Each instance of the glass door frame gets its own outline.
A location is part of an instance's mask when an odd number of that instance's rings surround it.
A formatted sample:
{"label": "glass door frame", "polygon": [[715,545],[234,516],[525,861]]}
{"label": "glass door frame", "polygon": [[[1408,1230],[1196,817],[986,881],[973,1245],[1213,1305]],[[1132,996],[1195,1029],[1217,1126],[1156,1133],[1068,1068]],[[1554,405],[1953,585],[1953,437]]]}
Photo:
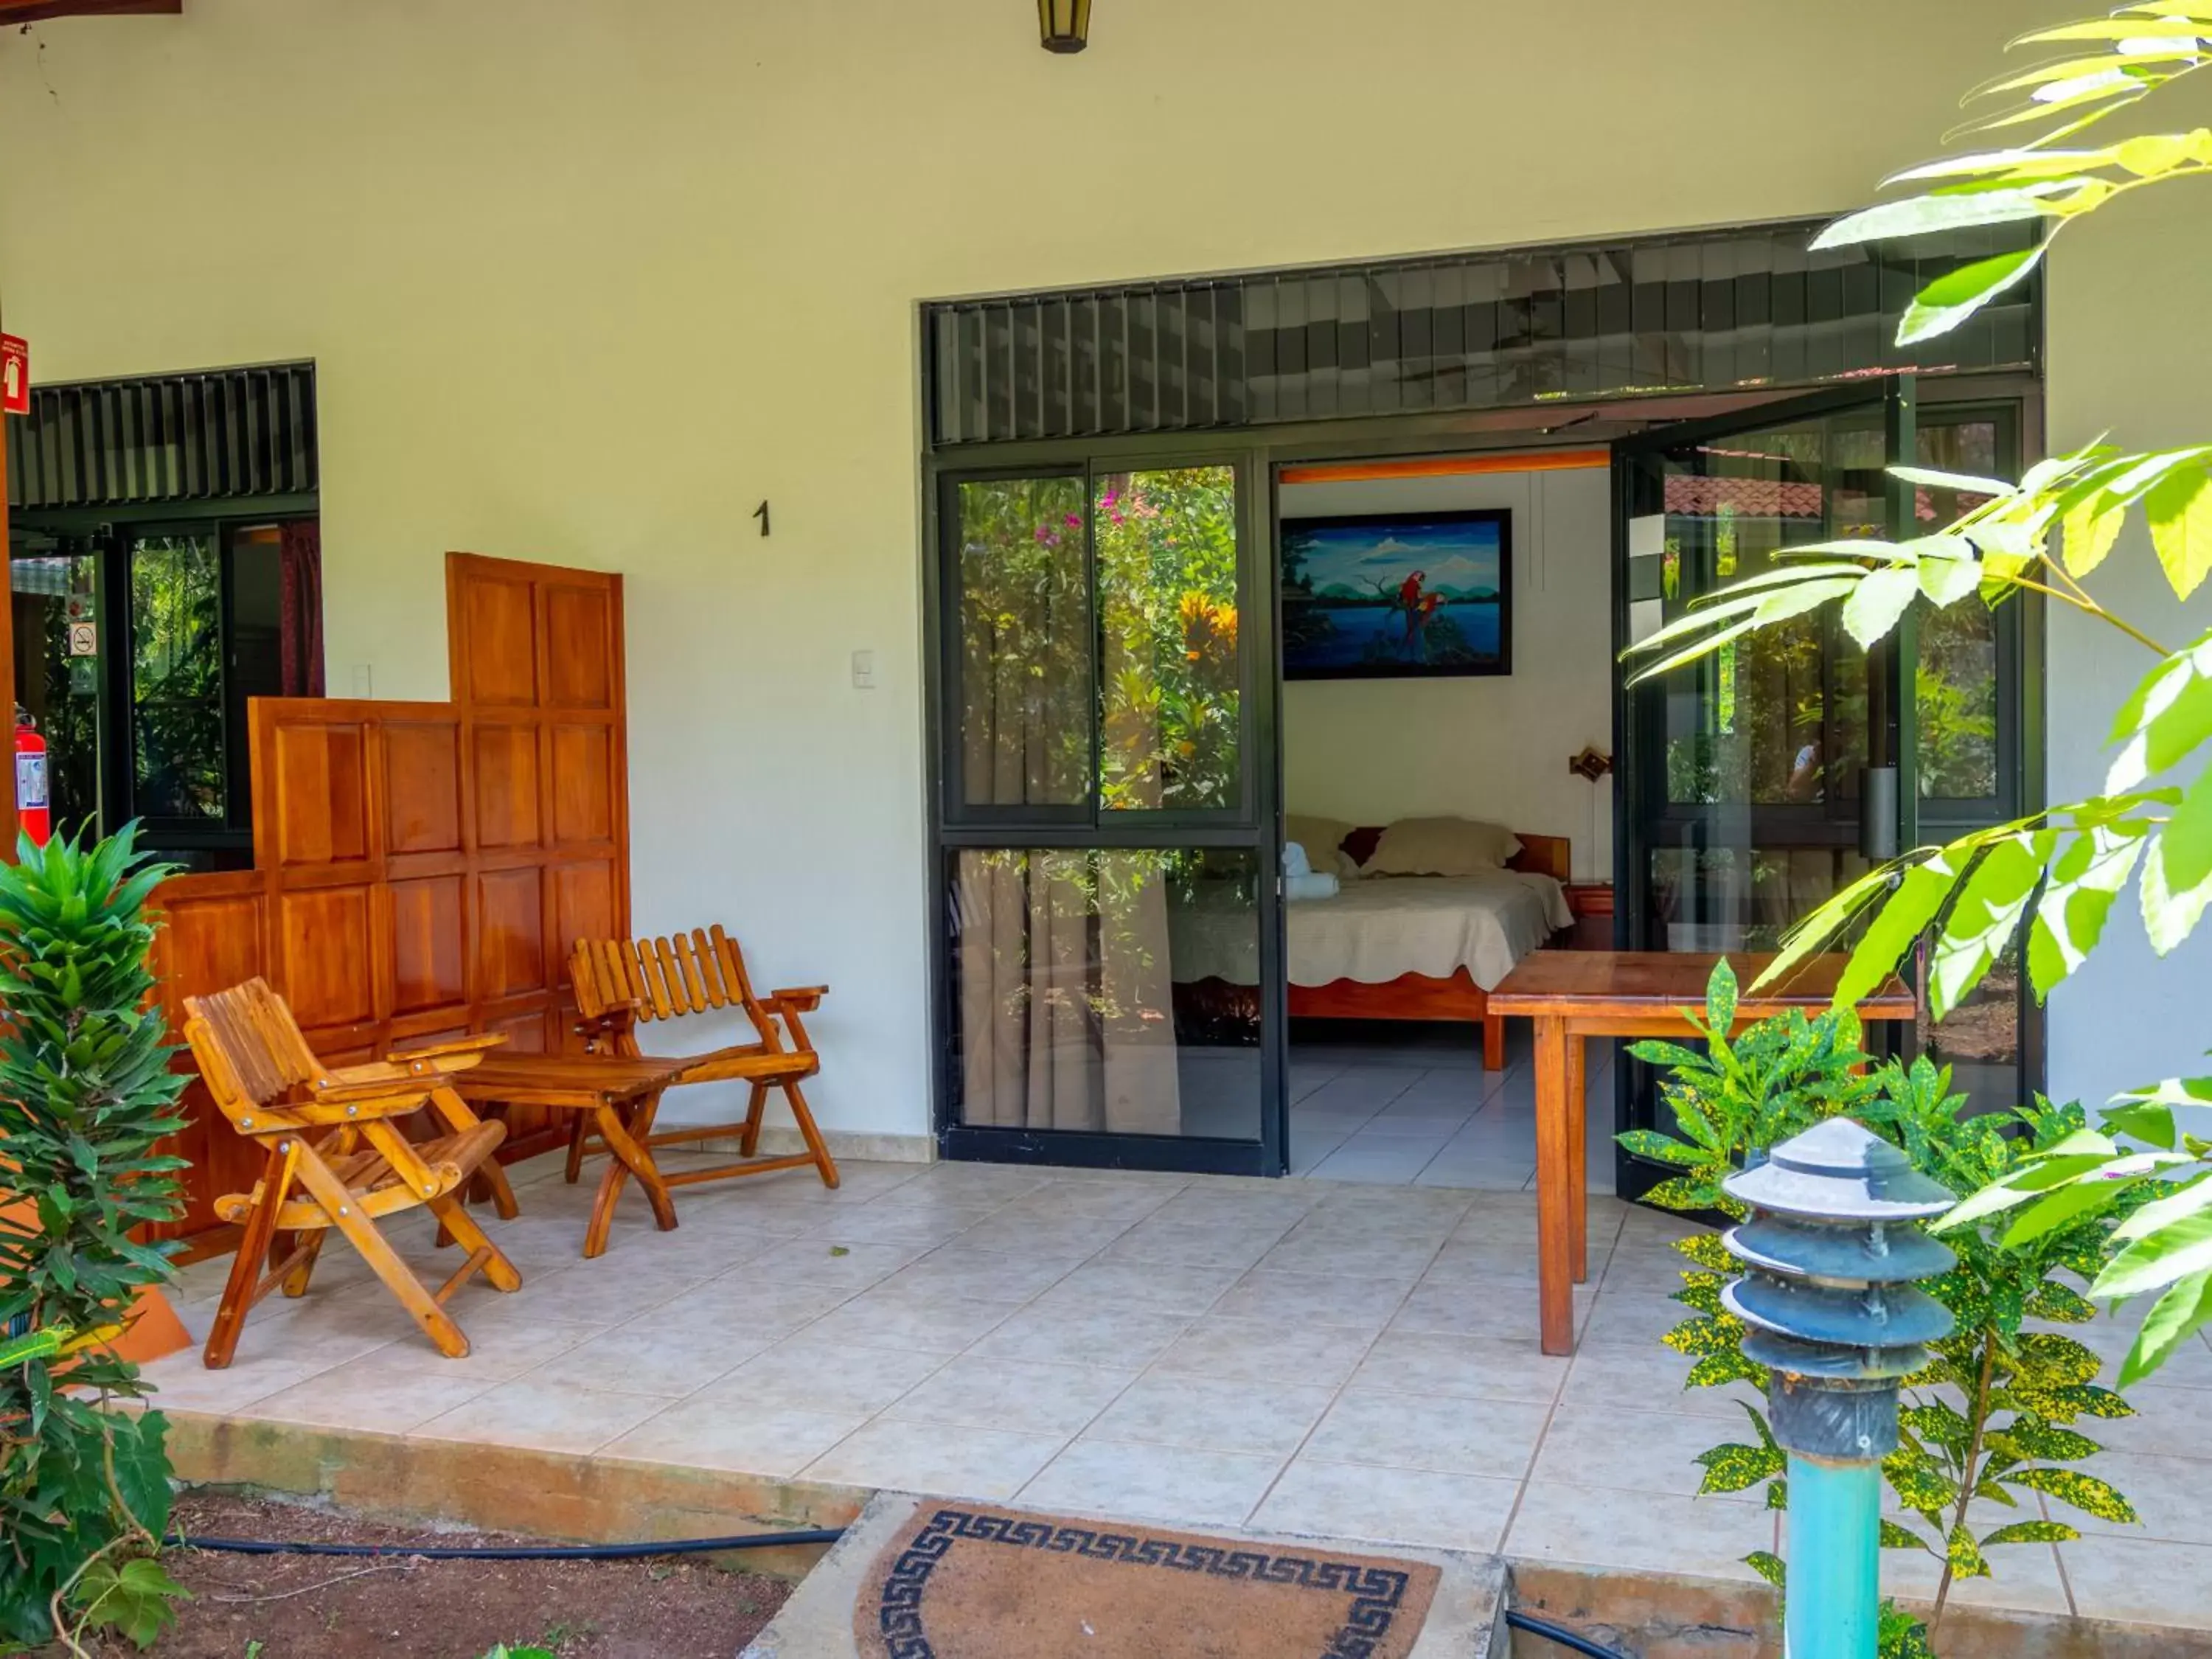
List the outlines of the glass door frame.
{"label": "glass door frame", "polygon": [[[1264,1175],[1284,1173],[1287,1148],[1287,986],[1280,897],[1264,897],[1261,908],[1263,1138],[1255,1143],[1055,1133],[1048,1149],[1025,1131],[965,1128],[951,1123],[956,1054],[951,981],[943,954],[948,853],[960,845],[1007,845],[1007,830],[950,824],[944,811],[945,659],[943,479],[1075,471],[1088,465],[1141,468],[1200,459],[1239,465],[1240,535],[1255,551],[1260,580],[1243,591],[1266,615],[1248,614],[1247,625],[1266,628],[1264,652],[1245,652],[1245,768],[1255,817],[1230,830],[1192,828],[1182,842],[1273,848],[1280,839],[1282,758],[1276,492],[1279,469],[1298,463],[1626,444],[1667,425],[1746,425],[1809,394],[1802,386],[1717,389],[1555,405],[1318,417],[1209,432],[1128,434],[1112,438],[1008,441],[921,449],[920,473],[924,636],[924,751],[928,871],[921,924],[926,942],[931,1124],[942,1158]],[[2033,373],[1923,374],[1918,383],[1922,407],[1975,404],[2016,410],[2022,465],[2039,457],[2043,392]],[[2018,775],[2022,811],[2043,799],[2042,621],[2039,605],[2021,605]],[[2040,1018],[2021,1022],[2023,1073],[2039,1087],[2043,1066]],[[1097,833],[1086,825],[1023,833],[1033,846],[1093,844]],[[1617,525],[1612,592],[1616,637],[1626,640],[1626,573]],[[1629,836],[1622,787],[1613,789],[1616,883]],[[1870,388],[1859,384],[1809,393],[1844,403],[1865,399]],[[1621,674],[1615,669],[1615,758],[1622,754]],[[1628,917],[1616,901],[1614,948],[1626,948]]]}
{"label": "glass door frame", "polygon": [[[1614,441],[1613,533],[1614,671],[1614,949],[1649,948],[1641,938],[1649,857],[1654,849],[1638,796],[1638,769],[1650,765],[1649,733],[1638,731],[1638,702],[1620,658],[1632,642],[1629,526],[1633,513],[1626,459],[1717,438],[1864,410],[1881,414],[1888,453],[1913,455],[1919,430],[1985,415],[1997,424],[1999,444],[2022,470],[2041,456],[2042,408],[2040,383],[2025,376],[1934,378],[1908,375],[1872,387],[1863,383],[1775,399],[1725,415],[1654,426]],[[1997,791],[1990,823],[2034,811],[2045,801],[2044,603],[2028,593],[2012,599],[1996,614]],[[1869,654],[1869,702],[1877,669],[1884,673],[1893,719],[1889,752],[1898,772],[1894,835],[1899,849],[1965,832],[1977,822],[1966,803],[1920,798],[1917,706],[1917,618],[1925,604],[1917,600],[1895,631]],[[2017,1015],[2018,1066],[2024,1096],[2044,1087],[2046,1054],[2043,1017],[2022,977]],[[1634,1200],[1673,1171],[1616,1150],[1616,1192]],[[1624,1054],[1615,1068],[1616,1127],[1636,1127],[1638,1080]],[[1911,522],[1917,509],[1914,487],[1891,478],[1885,493],[1888,528]],[[1899,1048],[1908,1056],[1918,1048],[1917,1032],[1907,1030]],[[1833,627],[1831,605],[1820,608],[1826,626]],[[1759,808],[1746,806],[1746,818],[1755,823]]]}
{"label": "glass door frame", "polygon": [[[1249,1175],[1279,1174],[1286,1158],[1286,1042],[1278,860],[1279,750],[1272,481],[1262,447],[1243,434],[1197,433],[990,447],[924,459],[926,748],[929,861],[927,939],[933,1127],[939,1154],[947,1159]],[[1109,473],[1225,465],[1235,471],[1237,544],[1239,794],[1234,807],[1109,811],[1097,806],[977,807],[957,800],[960,769],[951,699],[958,684],[957,592],[949,530],[961,483],[1017,477],[1071,477],[1084,479],[1086,504]],[[967,1125],[959,1121],[958,1013],[945,959],[952,860],[963,848],[1115,849],[1220,848],[1249,851],[1256,861],[1260,1023],[1258,1134],[1250,1139]],[[1085,534],[1094,642],[1098,624],[1095,539]],[[1097,654],[1091,652],[1094,787],[1097,771]]]}
{"label": "glass door frame", "polygon": [[[1620,949],[1653,949],[1640,935],[1649,882],[1649,854],[1658,845],[1694,845],[1698,828],[1715,817],[1712,808],[1677,811],[1662,797],[1655,806],[1645,799],[1666,766],[1663,739],[1656,747],[1640,717],[1654,705],[1627,684],[1632,668],[1620,659],[1632,642],[1633,576],[1628,555],[1629,527],[1640,515],[1631,495],[1632,465],[1639,458],[1696,446],[1708,441],[1861,412],[1881,415],[1890,453],[1910,451],[1916,400],[1909,376],[1900,384],[1849,386],[1782,399],[1737,415],[1658,426],[1613,444],[1615,708],[1615,927]],[[1850,848],[1865,840],[1856,801],[1829,787],[1817,802],[1762,805],[1747,801],[1719,809],[1741,819],[1755,841],[1762,826],[1794,832],[1793,845]],[[1868,654],[1869,764],[1872,764],[1877,676],[1887,679],[1881,697],[1893,718],[1905,715],[1899,700],[1897,633]],[[1913,841],[1905,818],[1912,763],[1911,720],[1905,716],[1883,734],[1881,747],[1897,768],[1899,820],[1892,830],[1905,846]],[[1834,606],[1824,605],[1812,614],[1822,634],[1823,734],[1834,721]],[[1659,821],[1680,828],[1681,839],[1662,843],[1647,832]],[[1887,492],[1884,514],[1893,526],[1899,508],[1894,489]],[[1831,534],[1824,495],[1822,537]],[[1833,757],[1837,747],[1824,736],[1823,753]]]}

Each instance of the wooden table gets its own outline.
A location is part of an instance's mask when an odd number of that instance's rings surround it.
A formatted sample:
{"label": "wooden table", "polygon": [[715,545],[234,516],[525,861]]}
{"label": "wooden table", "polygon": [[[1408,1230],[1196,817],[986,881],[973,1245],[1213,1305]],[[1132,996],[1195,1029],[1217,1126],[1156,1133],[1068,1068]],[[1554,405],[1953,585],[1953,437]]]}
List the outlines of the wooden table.
{"label": "wooden table", "polygon": [[672,1231],[678,1224],[672,1196],[646,1144],[662,1092],[684,1068],[683,1060],[579,1054],[529,1054],[501,1050],[489,1051],[474,1066],[452,1074],[452,1087],[473,1106],[527,1104],[592,1114],[593,1126],[612,1154],[602,1178],[586,1234],[583,1254],[587,1259],[604,1254],[615,1206],[627,1179],[634,1174],[645,1189],[660,1231]]}
{"label": "wooden table", "polygon": [[[1703,1011],[1708,978],[1719,956],[1702,953],[1540,951],[1526,956],[1489,995],[1490,1008],[1504,1016],[1528,1016],[1534,1022],[1540,1292],[1542,1352],[1560,1356],[1574,1352],[1572,1285],[1587,1279],[1584,1042],[1589,1037],[1690,1037],[1685,1011]],[[1785,983],[1753,995],[1749,988],[1773,959],[1771,955],[1729,954],[1744,991],[1737,1010],[1736,1030],[1794,1007],[1813,1013],[1828,1006],[1848,958],[1840,953],[1811,957],[1793,969]],[[1862,1022],[1909,1021],[1916,1016],[1913,994],[1893,978],[1856,1006]]]}

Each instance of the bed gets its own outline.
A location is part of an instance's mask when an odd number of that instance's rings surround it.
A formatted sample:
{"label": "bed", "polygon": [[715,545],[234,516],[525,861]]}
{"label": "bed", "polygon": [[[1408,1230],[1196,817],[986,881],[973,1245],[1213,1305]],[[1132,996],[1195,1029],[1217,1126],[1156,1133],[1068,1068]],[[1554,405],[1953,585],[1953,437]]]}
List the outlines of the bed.
{"label": "bed", "polygon": [[[1504,1018],[1489,1012],[1486,994],[1520,958],[1572,923],[1564,890],[1572,866],[1566,838],[1520,834],[1521,848],[1505,868],[1472,876],[1381,876],[1347,880],[1334,897],[1285,905],[1290,1012],[1292,1017],[1462,1022],[1481,1025],[1484,1065],[1493,1071],[1504,1064]],[[1176,976],[1211,1001],[1251,994],[1259,975],[1249,930],[1211,927],[1203,910],[1182,912],[1172,921]],[[1364,865],[1373,854],[1381,830],[1359,829],[1346,838],[1342,848]]]}

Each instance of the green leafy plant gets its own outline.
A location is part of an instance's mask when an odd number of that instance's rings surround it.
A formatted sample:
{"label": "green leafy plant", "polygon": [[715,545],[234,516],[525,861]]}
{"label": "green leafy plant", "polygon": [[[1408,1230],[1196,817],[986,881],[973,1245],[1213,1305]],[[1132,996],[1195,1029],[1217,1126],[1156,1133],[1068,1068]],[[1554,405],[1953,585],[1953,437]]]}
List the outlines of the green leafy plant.
{"label": "green leafy plant", "polygon": [[[1820,605],[1839,604],[1844,628],[1863,647],[1886,638],[1912,611],[1936,620],[1954,605],[2000,605],[2030,592],[2112,628],[2155,659],[2112,722],[2113,756],[2101,793],[1909,853],[1845,887],[1795,929],[1765,978],[1860,929],[1837,1000],[1854,1002],[1930,935],[1926,991],[1937,1019],[1963,1002],[2008,947],[2017,949],[2039,999],[2082,966],[2131,883],[2153,949],[2166,956],[2192,934],[2212,904],[2212,631],[2176,648],[2101,603],[2087,587],[2130,521],[2142,522],[2169,586],[2185,600],[2212,574],[2212,442],[2136,453],[2102,442],[2038,463],[2017,483],[1911,467],[1893,469],[1904,482],[1974,498],[1972,507],[1937,533],[1892,542],[1861,538],[1791,549],[1775,566],[1721,590],[1634,648],[1649,659],[1638,679],[1665,674],[1760,630],[1791,629]],[[1899,328],[1903,344],[1941,336],[2029,276],[2057,236],[2118,197],[2212,173],[2212,128],[2082,143],[2081,134],[2212,63],[2212,7],[2201,0],[2158,0],[2021,36],[2014,45],[2045,50],[2045,62],[1996,77],[1968,95],[1974,114],[1955,134],[1990,143],[1905,171],[1887,182],[1908,191],[1831,225],[1815,244],[1828,247],[1959,227],[2029,223],[2045,232],[2037,246],[1966,264],[1922,289]],[[2148,1376],[2212,1316],[2212,1149],[2180,1132],[2173,1108],[2212,1103],[2212,1078],[2171,1078],[2117,1097],[2100,1129],[2043,1146],[1950,1224],[1961,1230],[2033,1200],[2036,1227],[2058,1214],[2115,1222],[2090,1297],[2152,1300],[2121,1382]],[[2005,1237],[2039,1238],[2026,1217]]]}
{"label": "green leafy plant", "polygon": [[163,1255],[131,1237],[136,1228],[176,1214],[179,1159],[156,1152],[156,1143],[183,1127],[174,1109],[185,1079],[170,1072],[164,1016],[149,1004],[147,896],[167,871],[137,854],[129,830],[89,848],[62,836],[42,849],[24,840],[15,865],[0,865],[0,999],[8,1024],[0,1041],[0,1197],[29,1202],[31,1221],[0,1220],[0,1329],[29,1328],[0,1352],[0,1636],[27,1645],[58,1638],[79,1655],[78,1629],[111,1626],[143,1646],[165,1625],[176,1588],[154,1559],[171,1501],[161,1414],[106,1408],[142,1395],[136,1368],[107,1350],[141,1288],[168,1276]]}
{"label": "green leafy plant", "polygon": [[1619,1138],[1627,1151],[1680,1170],[1646,1195],[1653,1202],[1680,1210],[1734,1212],[1735,1206],[1722,1193],[1721,1182],[1741,1165],[1746,1149],[1765,1150],[1826,1116],[1849,1112],[1872,1095],[1858,1021],[1847,1009],[1810,1017],[1798,1010],[1757,1024],[1733,1038],[1739,983],[1725,959],[1710,975],[1705,1010],[1689,1022],[1705,1046],[1703,1052],[1667,1041],[1644,1040],[1629,1047],[1632,1057],[1667,1070],[1660,1091],[1681,1138],[1651,1130],[1630,1131]]}
{"label": "green leafy plant", "polygon": [[[2085,1323],[2095,1309],[2063,1276],[2094,1273],[2105,1246],[2108,1218],[2054,1207],[2031,1230],[1954,1229],[1954,1268],[1926,1287],[1954,1316],[1954,1334],[1930,1346],[1930,1364],[1905,1381],[1899,1445],[1883,1471],[1908,1520],[1883,1522],[1885,1547],[1923,1551],[1942,1565],[1933,1618],[1938,1627],[1954,1581],[1990,1574],[1987,1551],[2008,1544],[2061,1542],[2079,1534],[2035,1509],[2036,1492],[2103,1520],[2133,1522],[2128,1501],[2108,1484],[2069,1466],[2100,1449],[2072,1425],[2081,1419],[2131,1415],[2123,1398],[2096,1381],[2103,1362],[2091,1349],[2047,1326]],[[1639,1043],[1631,1053],[1672,1068],[1662,1087],[1685,1138],[1632,1131],[1623,1143],[1686,1170],[1649,1196],[1672,1207],[1746,1213],[1718,1185],[1724,1176],[1815,1121],[1844,1112],[1904,1150],[1918,1171],[1958,1191],[1985,1188],[2083,1132],[2081,1108],[2046,1106],[1969,1115],[1948,1071],[1924,1058],[1856,1076],[1858,1024],[1847,1009],[1768,1019],[1726,1042],[1736,1008],[1737,984],[1725,961],[1714,969],[1703,1021],[1709,1055],[1664,1043]],[[1717,1235],[1702,1234],[1676,1244],[1693,1265],[1675,1299],[1692,1310],[1663,1340],[1693,1360],[1688,1387],[1748,1382],[1765,1390],[1768,1374],[1741,1351],[1744,1327],[1721,1301],[1722,1285],[1739,1269]],[[1735,1492],[1762,1486],[1770,1508],[1786,1507],[1785,1457],[1758,1409],[1746,1404],[1754,1437],[1702,1453],[1704,1492]],[[1977,1529],[1976,1502],[2031,1512]],[[1764,1551],[1746,1559],[1779,1588],[1783,1563]]]}

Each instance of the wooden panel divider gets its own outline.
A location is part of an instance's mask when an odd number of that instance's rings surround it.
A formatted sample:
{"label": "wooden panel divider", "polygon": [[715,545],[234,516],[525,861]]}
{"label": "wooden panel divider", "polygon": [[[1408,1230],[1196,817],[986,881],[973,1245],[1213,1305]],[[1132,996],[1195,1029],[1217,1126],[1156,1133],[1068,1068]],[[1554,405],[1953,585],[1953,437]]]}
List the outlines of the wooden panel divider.
{"label": "wooden panel divider", "polygon": [[[177,876],[155,892],[162,924],[151,953],[158,999],[180,1029],[185,1001],[263,975],[285,997],[312,1047],[332,1066],[380,1057],[390,1047],[467,1032],[500,1030],[519,1051],[573,1048],[574,998],[564,982],[568,952],[578,939],[626,935],[630,926],[621,577],[617,574],[451,553],[447,562],[452,702],[256,698],[250,711],[256,866],[250,871]],[[160,1234],[222,1247],[216,1199],[252,1188],[261,1155],[230,1129],[197,1080],[186,1097],[190,1123],[173,1150],[189,1158],[186,1214]],[[567,1124],[525,1108],[510,1115],[505,1160],[565,1145]]]}

